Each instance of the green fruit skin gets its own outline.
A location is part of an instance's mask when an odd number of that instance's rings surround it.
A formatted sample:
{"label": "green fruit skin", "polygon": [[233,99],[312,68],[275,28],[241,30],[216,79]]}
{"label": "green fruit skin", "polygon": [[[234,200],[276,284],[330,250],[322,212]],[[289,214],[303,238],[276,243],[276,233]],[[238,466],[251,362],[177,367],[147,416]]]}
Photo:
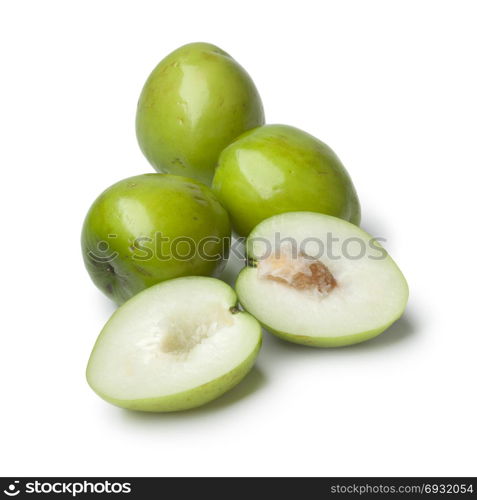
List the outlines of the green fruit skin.
{"label": "green fruit skin", "polygon": [[389,328],[393,323],[399,319],[400,316],[395,319],[386,325],[376,329],[347,336],[333,337],[316,337],[296,335],[278,331],[264,324],[263,325],[266,330],[283,340],[293,343],[298,344],[315,347],[325,348],[342,347],[364,342],[377,336]]}
{"label": "green fruit skin", "polygon": [[256,347],[246,360],[226,374],[201,386],[180,393],[154,398],[130,400],[120,400],[109,397],[99,392],[88,382],[93,390],[104,400],[116,406],[126,409],[147,412],[172,412],[185,410],[195,408],[203,405],[219,397],[237,385],[250,371],[260,350],[262,341],[261,333],[260,331],[259,340]]}
{"label": "green fruit skin", "polygon": [[[228,215],[209,188],[193,179],[171,175],[154,173],[127,178],[115,184],[106,190],[95,200],[84,221],[81,239],[82,253],[87,270],[96,286],[119,305],[142,290],[162,281],[177,277],[196,275],[209,276],[219,273],[228,255],[231,231]],[[190,249],[197,250],[201,241],[205,252],[210,258],[203,258],[203,252],[195,251],[188,256]]]}
{"label": "green fruit skin", "polygon": [[253,82],[247,73],[233,58],[216,46],[205,43],[192,43],[179,48],[162,60],[147,79],[139,99],[136,118],[136,133],[140,147],[147,159],[157,171],[193,177],[207,184],[211,182],[220,152],[231,142],[245,131],[263,124],[264,114],[261,99]]}
{"label": "green fruit skin", "polygon": [[332,215],[359,225],[360,221],[360,204],[352,181],[344,167],[334,152],[325,144],[309,134],[294,127],[283,125],[266,125],[245,133],[223,151],[214,177],[212,187],[224,207],[228,210],[234,230],[241,236],[247,236],[256,225],[263,220],[277,214],[293,211],[309,211]]}

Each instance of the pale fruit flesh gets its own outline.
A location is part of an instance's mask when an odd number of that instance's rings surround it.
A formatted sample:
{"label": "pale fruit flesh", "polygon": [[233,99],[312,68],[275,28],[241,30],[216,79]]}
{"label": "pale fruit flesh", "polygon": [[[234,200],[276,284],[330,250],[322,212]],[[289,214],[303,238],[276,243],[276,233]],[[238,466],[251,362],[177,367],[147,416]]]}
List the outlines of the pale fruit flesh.
{"label": "pale fruit flesh", "polygon": [[[270,331],[283,339],[300,344],[328,347],[347,345],[363,341],[373,337],[384,331],[402,315],[408,298],[407,284],[399,268],[376,240],[353,224],[334,217],[306,212],[297,212],[275,216],[259,224],[251,234],[247,242],[248,257],[256,264],[241,271],[236,286],[241,304]],[[320,242],[325,242],[334,237],[334,247],[323,250]]]}
{"label": "pale fruit flesh", "polygon": [[235,307],[237,298],[232,288],[215,278],[187,277],[168,281],[145,290],[127,302],[115,312],[102,331],[91,354],[87,370],[87,379],[94,391],[104,399],[120,407],[144,411],[158,412],[183,410],[202,405],[219,396],[237,384],[251,369],[261,344],[261,329],[259,323],[251,316]]}

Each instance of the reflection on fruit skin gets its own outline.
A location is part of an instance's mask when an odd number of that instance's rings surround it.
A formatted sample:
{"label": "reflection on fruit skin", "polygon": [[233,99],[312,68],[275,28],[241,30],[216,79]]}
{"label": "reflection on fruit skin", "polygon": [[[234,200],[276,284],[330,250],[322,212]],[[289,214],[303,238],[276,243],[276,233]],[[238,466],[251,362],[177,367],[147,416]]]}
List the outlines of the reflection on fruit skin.
{"label": "reflection on fruit skin", "polygon": [[146,82],[139,99],[136,118],[136,131],[139,144],[145,156],[157,171],[193,177],[207,184],[211,182],[220,152],[243,132],[263,124],[264,116],[261,100],[253,81],[243,68],[225,52],[213,45],[205,43],[192,43],[179,48],[161,61],[153,71]]}
{"label": "reflection on fruit skin", "polygon": [[[228,255],[230,240],[230,225],[228,215],[208,187],[192,179],[171,175],[154,173],[132,177],[119,182],[104,191],[95,201],[87,214],[83,227],[81,242],[85,265],[94,283],[108,296],[120,304],[140,291],[164,280],[190,275],[210,276],[219,273]],[[181,253],[185,242],[191,250],[190,256]],[[206,240],[205,252],[200,244]]]}
{"label": "reflection on fruit skin", "polygon": [[335,216],[359,225],[360,221],[360,206],[357,194],[350,177],[337,156],[328,146],[314,137],[296,128],[284,125],[266,125],[245,133],[221,153],[212,186],[214,191],[223,205],[229,212],[234,230],[242,236],[247,236],[254,227],[264,219],[282,213],[296,211],[311,211]]}

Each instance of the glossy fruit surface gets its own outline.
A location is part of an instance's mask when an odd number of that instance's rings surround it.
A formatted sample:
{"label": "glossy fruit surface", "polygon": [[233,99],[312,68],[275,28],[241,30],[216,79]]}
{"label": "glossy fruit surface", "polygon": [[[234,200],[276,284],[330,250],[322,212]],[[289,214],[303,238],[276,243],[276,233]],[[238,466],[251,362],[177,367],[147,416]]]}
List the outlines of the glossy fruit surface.
{"label": "glossy fruit surface", "polygon": [[234,230],[242,236],[247,236],[258,223],[267,218],[277,214],[293,211],[312,211],[335,216],[356,224],[360,223],[360,207],[358,198],[350,177],[338,158],[327,145],[305,132],[287,125],[266,125],[245,133],[225,149],[220,156],[212,187],[222,204],[229,212]]}
{"label": "glossy fruit surface", "polygon": [[118,303],[122,303],[140,291],[164,280],[191,275],[212,275],[219,272],[228,254],[230,231],[228,215],[208,187],[192,179],[165,174],[154,173],[141,175],[122,180],[104,191],[91,206],[84,222],[81,241],[84,260],[88,271],[95,284],[107,295]]}
{"label": "glossy fruit surface", "polygon": [[252,316],[236,308],[237,297],[232,288],[220,280],[201,277],[187,277],[168,281],[145,290],[124,304],[114,313],[101,332],[91,354],[87,369],[87,380],[94,391],[101,397],[112,404],[129,409],[152,412],[166,412],[184,410],[202,405],[218,397],[241,381],[252,367],[261,345],[261,326]]}
{"label": "glossy fruit surface", "polygon": [[220,152],[241,133],[264,123],[263,107],[257,89],[246,71],[228,54],[216,46],[205,43],[192,43],[179,48],[162,60],[153,71],[146,82],[139,99],[136,118],[136,129],[138,141],[143,153],[156,170],[195,178],[210,185]]}
{"label": "glossy fruit surface", "polygon": [[376,336],[384,331],[402,315],[408,299],[408,288],[405,278],[393,260],[376,240],[356,226],[341,219],[311,212],[291,212],[272,217],[259,224],[252,232],[247,241],[247,253],[252,266],[242,269],[237,280],[236,288],[241,304],[271,332],[283,339],[295,343],[323,347],[337,347],[361,342]]}

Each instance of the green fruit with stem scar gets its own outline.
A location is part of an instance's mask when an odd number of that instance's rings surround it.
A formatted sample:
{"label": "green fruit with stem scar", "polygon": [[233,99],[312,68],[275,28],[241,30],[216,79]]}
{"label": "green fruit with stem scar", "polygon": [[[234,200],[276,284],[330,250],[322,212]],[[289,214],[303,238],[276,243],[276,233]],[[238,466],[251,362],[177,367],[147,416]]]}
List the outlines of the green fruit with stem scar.
{"label": "green fruit with stem scar", "polygon": [[220,271],[228,255],[231,231],[228,215],[209,188],[193,179],[172,175],[155,173],[136,176],[120,181],[103,192],[92,205],[84,222],[81,240],[85,265],[94,283],[109,297],[118,303],[123,302],[142,290],[162,281],[183,276],[198,275],[208,276],[215,275]]}
{"label": "green fruit with stem scar", "polygon": [[136,118],[136,131],[139,144],[145,156],[156,170],[195,178],[207,184],[211,182],[220,152],[241,133],[265,123],[261,100],[255,85],[244,69],[228,54],[216,46],[205,43],[192,43],[177,49],[160,62],[147,79],[139,99]]}

